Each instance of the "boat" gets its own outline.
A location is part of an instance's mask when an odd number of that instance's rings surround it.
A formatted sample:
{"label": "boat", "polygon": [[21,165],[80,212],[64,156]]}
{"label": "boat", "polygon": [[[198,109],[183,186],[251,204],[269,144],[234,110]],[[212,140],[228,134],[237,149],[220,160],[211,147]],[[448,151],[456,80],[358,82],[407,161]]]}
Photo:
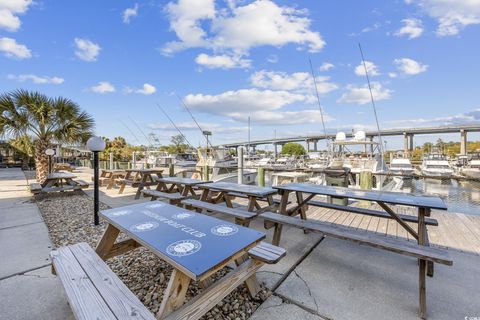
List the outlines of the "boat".
{"label": "boat", "polygon": [[465,176],[469,178],[478,179],[480,179],[480,154],[476,154],[471,156],[466,165],[460,168],[460,173]]}
{"label": "boat", "polygon": [[[227,149],[218,147],[220,148],[209,149],[207,155],[205,154],[205,150],[198,149],[198,156],[199,160],[196,165],[198,170],[203,170],[206,164],[209,168],[209,177],[212,182],[225,182],[238,183],[238,161],[229,153]],[[257,176],[257,170],[245,169],[243,171],[243,184],[254,184]]]}
{"label": "boat", "polygon": [[446,156],[440,153],[431,153],[424,156],[420,169],[422,174],[427,177],[447,178],[451,178],[454,172],[453,168],[449,162]]}
{"label": "boat", "polygon": [[159,155],[151,155],[148,157],[153,159],[148,162],[154,162],[156,166],[168,166],[172,164],[178,167],[186,168],[187,167],[195,167],[198,161],[197,156],[193,153],[179,153],[171,154],[164,152]]}
{"label": "boat", "polygon": [[[332,151],[331,156],[331,160],[328,167],[333,168],[345,168],[349,170],[353,179],[350,183],[359,188],[360,184],[360,173],[363,171],[368,171],[372,173],[374,177],[374,185],[378,190],[383,185],[386,179],[387,168],[380,150],[380,143],[366,139],[366,135],[364,131],[357,131],[355,134],[353,139],[347,141],[345,132],[338,132],[335,141],[331,142]],[[359,148],[362,150],[354,150]]]}
{"label": "boat", "polygon": [[394,178],[407,179],[412,179],[415,170],[412,165],[410,160],[406,158],[395,158],[391,160],[391,161],[389,170],[391,174],[395,175]]}

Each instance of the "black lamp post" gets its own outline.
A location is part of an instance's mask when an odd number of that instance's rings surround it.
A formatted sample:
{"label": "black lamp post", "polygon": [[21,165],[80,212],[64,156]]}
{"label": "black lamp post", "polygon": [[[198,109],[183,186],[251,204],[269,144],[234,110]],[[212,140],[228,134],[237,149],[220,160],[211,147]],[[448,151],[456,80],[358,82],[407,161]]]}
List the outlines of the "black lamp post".
{"label": "black lamp post", "polygon": [[104,150],[106,146],[105,141],[100,137],[94,137],[96,136],[90,138],[87,142],[87,148],[93,152],[94,161],[94,224],[99,226],[99,215],[98,217],[99,209],[99,162],[98,153]]}
{"label": "black lamp post", "polygon": [[47,149],[45,152],[45,153],[48,157],[48,173],[51,174],[52,172],[52,157],[55,153],[56,152],[52,149]]}

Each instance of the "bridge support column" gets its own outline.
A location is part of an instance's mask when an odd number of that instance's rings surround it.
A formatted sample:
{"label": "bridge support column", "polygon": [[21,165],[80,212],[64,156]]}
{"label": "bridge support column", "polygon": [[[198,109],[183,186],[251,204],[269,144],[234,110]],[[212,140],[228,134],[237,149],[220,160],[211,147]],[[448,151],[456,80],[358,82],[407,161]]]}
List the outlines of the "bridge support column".
{"label": "bridge support column", "polygon": [[414,135],[413,134],[409,134],[408,142],[409,146],[409,151],[413,151],[414,147],[413,138]]}
{"label": "bridge support column", "polygon": [[309,140],[305,140],[307,152],[310,152],[310,141]]}
{"label": "bridge support column", "polygon": [[462,155],[466,155],[467,153],[467,131],[463,130],[460,131],[461,136],[460,147],[460,154]]}
{"label": "bridge support column", "polygon": [[278,154],[277,143],[274,143],[274,154],[275,160],[278,156]]}
{"label": "bridge support column", "polygon": [[314,143],[314,150],[315,152],[318,151],[318,140],[315,140]]}
{"label": "bridge support column", "polygon": [[408,138],[408,134],[404,132],[403,134],[404,136],[404,155],[406,156],[408,153],[409,146],[408,143],[409,143]]}

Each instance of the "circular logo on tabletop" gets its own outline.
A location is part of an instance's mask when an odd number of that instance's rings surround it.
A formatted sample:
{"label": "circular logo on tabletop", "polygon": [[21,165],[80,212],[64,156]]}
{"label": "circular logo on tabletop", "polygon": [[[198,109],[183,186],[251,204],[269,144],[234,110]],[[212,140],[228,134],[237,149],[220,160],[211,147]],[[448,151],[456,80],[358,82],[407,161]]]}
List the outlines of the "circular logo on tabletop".
{"label": "circular logo on tabletop", "polygon": [[163,203],[153,203],[155,204],[150,204],[145,207],[149,208],[158,208],[163,207],[166,205]]}
{"label": "circular logo on tabletop", "polygon": [[193,214],[192,213],[184,212],[183,213],[179,213],[172,216],[173,219],[181,220],[191,218],[189,217],[193,217]]}
{"label": "circular logo on tabletop", "polygon": [[166,250],[168,254],[173,256],[180,257],[189,255],[193,254],[197,252],[201,249],[201,244],[199,241],[186,239],[188,240],[183,240],[177,241],[169,245]]}
{"label": "circular logo on tabletop", "polygon": [[211,233],[218,236],[229,236],[234,234],[238,232],[239,229],[234,225],[231,225],[226,224],[222,225],[218,225],[212,228],[211,229]]}
{"label": "circular logo on tabletop", "polygon": [[109,214],[109,215],[114,216],[122,216],[130,214],[133,211],[129,210],[120,210],[118,211],[114,211]]}
{"label": "circular logo on tabletop", "polygon": [[144,222],[136,224],[130,227],[130,231],[135,232],[141,232],[150,231],[157,228],[160,225],[156,222],[148,221],[150,222]]}

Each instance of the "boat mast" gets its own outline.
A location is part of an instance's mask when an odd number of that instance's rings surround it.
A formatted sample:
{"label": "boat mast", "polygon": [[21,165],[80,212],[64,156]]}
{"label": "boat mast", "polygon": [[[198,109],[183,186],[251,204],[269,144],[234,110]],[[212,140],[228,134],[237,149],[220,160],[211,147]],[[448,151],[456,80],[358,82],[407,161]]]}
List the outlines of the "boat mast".
{"label": "boat mast", "polygon": [[[382,160],[383,160],[384,154],[383,141],[381,136],[379,123],[376,108],[376,106],[373,94],[370,81],[366,64],[364,57],[363,51],[360,43],[358,43],[359,48],[365,72],[367,82],[369,90],[373,109],[376,123],[378,135],[381,154]],[[383,161],[382,162],[382,170],[383,168]]]}
{"label": "boat mast", "polygon": [[316,96],[320,114],[321,116],[321,120],[324,134],[324,138],[327,145],[327,151],[328,149],[328,144],[326,128],[325,126],[323,112],[320,101],[317,85],[316,80],[314,73],[313,67],[310,57],[309,59],[310,69],[313,80]]}
{"label": "boat mast", "polygon": [[190,147],[195,150],[196,148],[191,144],[183,133],[176,125],[174,122],[164,110],[157,102],[157,106],[162,112],[165,116],[179,133],[185,140]]}

